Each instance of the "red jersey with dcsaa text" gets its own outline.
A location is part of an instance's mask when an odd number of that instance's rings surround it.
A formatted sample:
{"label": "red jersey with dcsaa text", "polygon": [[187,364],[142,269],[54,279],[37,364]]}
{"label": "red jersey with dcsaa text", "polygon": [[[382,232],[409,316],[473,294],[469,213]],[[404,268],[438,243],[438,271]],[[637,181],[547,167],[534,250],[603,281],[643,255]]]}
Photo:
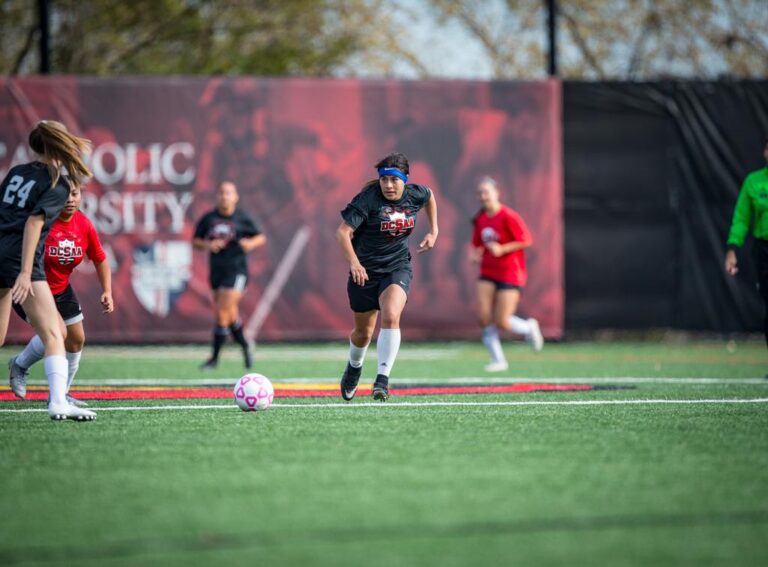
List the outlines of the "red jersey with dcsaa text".
{"label": "red jersey with dcsaa text", "polygon": [[80,264],[86,255],[91,261],[96,263],[104,261],[106,257],[95,228],[89,219],[81,211],[76,211],[72,218],[66,222],[59,219],[55,220],[45,241],[44,258],[44,267],[47,281],[51,290],[54,295],[60,293],[66,289],[71,275],[76,266]]}
{"label": "red jersey with dcsaa text", "polygon": [[[473,246],[480,247],[494,241],[503,244],[514,242],[532,241],[531,235],[525,223],[520,215],[508,207],[502,205],[499,211],[490,217],[484,209],[478,212],[473,221],[474,226],[472,242]],[[527,275],[524,250],[518,250],[495,258],[486,247],[481,262],[480,277],[523,287],[526,283]]]}

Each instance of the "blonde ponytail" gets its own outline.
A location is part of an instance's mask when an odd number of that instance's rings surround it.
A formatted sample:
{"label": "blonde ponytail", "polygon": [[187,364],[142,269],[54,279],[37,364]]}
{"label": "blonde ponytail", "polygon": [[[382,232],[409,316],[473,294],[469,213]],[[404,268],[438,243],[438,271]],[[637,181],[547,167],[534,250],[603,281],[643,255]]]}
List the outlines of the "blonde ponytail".
{"label": "blonde ponytail", "polygon": [[60,176],[59,166],[63,166],[69,175],[70,181],[78,187],[82,185],[85,178],[93,175],[83,160],[83,155],[89,152],[91,148],[91,142],[85,138],[81,138],[69,133],[65,125],[59,122],[51,120],[42,120],[34,127],[29,136],[29,144],[33,151],[39,154],[48,167],[52,181],[53,187],[58,183]]}

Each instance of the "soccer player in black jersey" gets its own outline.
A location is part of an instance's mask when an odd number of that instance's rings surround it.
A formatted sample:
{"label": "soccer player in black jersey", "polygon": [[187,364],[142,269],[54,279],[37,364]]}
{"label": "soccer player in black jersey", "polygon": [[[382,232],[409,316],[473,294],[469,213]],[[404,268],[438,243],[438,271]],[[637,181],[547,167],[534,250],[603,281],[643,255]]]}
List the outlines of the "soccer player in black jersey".
{"label": "soccer player in black jersey", "polygon": [[400,317],[406,303],[412,277],[411,256],[408,246],[409,237],[415,226],[417,212],[424,207],[430,230],[419,245],[418,254],[433,249],[438,233],[437,206],[434,194],[427,186],[408,184],[409,162],[403,153],[391,153],[375,165],[379,178],[366,184],[341,213],[343,220],[337,230],[337,240],[350,267],[347,289],[351,308],[354,316],[354,326],[350,339],[349,359],[340,384],[342,399],[349,401],[355,396],[366,351],[373,335],[379,311],[382,315],[381,328],[377,341],[378,370],[372,393],[374,400],[385,401],[389,398],[388,380],[400,345]]}
{"label": "soccer player in black jersey", "polygon": [[246,368],[252,368],[252,357],[249,346],[244,336],[242,325],[239,316],[238,305],[246,285],[248,277],[246,254],[251,251],[265,244],[266,238],[253,220],[244,212],[237,208],[239,198],[237,189],[234,183],[226,181],[219,185],[216,195],[216,208],[203,216],[196,226],[193,241],[193,247],[210,251],[210,266],[209,279],[214,295],[215,326],[213,333],[212,356],[201,365],[201,369],[211,369],[217,366],[221,348],[230,333],[243,350]]}
{"label": "soccer player in black jersey", "polygon": [[[29,145],[39,156],[39,160],[11,168],[0,186],[0,345],[5,341],[12,302],[21,304],[37,334],[43,342],[45,354],[44,366],[49,386],[48,414],[53,419],[94,420],[96,413],[68,403],[66,396],[68,373],[68,362],[65,355],[64,326],[45,276],[43,261],[44,242],[51,226],[66,203],[72,186],[80,186],[84,178],[91,175],[81,155],[91,147],[88,140],[74,136],[59,122],[43,120],[30,131]],[[61,175],[62,168],[68,172],[69,179]]]}

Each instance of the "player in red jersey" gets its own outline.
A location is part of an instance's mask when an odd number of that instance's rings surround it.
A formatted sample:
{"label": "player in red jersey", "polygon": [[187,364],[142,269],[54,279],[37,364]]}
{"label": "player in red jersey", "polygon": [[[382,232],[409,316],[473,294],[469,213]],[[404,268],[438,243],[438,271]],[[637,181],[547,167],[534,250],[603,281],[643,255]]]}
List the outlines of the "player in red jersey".
{"label": "player in red jersey", "polygon": [[527,274],[524,250],[532,245],[533,239],[522,217],[515,211],[501,203],[496,182],[489,176],[480,181],[477,190],[482,207],[473,220],[474,229],[472,239],[471,259],[480,264],[480,276],[477,287],[478,301],[478,317],[483,330],[483,341],[491,356],[491,363],[484,368],[488,371],[505,371],[508,367],[499,338],[499,329],[523,335],[536,352],[543,348],[543,339],[537,320],[530,318],[526,320],[515,315],[522,290],[527,281]]}
{"label": "player in red jersey", "polygon": [[[104,313],[111,313],[114,309],[111,287],[111,270],[93,223],[79,209],[81,201],[81,192],[79,186],[73,186],[63,209],[53,224],[45,241],[44,256],[45,275],[56,304],[57,309],[66,327],[65,347],[68,370],[66,389],[68,403],[81,407],[88,405],[68,394],[78,368],[85,339],[82,310],[69,280],[74,269],[87,257],[93,262],[102,288],[101,303]],[[44,346],[39,336],[35,335],[20,354],[9,361],[11,387],[18,397],[24,398],[26,394],[26,382],[30,367],[44,357]],[[28,317],[20,304],[14,304],[14,310],[26,321]]]}

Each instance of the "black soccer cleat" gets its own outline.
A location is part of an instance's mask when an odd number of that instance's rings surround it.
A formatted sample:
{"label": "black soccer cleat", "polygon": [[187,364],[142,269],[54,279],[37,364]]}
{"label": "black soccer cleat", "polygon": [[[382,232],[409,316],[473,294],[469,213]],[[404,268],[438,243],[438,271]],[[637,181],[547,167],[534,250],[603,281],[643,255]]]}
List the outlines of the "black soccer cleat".
{"label": "black soccer cleat", "polygon": [[218,363],[218,359],[212,358],[211,358],[202,363],[199,367],[199,369],[204,371],[211,370],[215,369],[217,367]]}
{"label": "black soccer cleat", "polygon": [[348,362],[340,383],[340,389],[342,398],[346,401],[350,401],[354,398],[358,385],[362,370],[362,366],[355,368]]}
{"label": "black soccer cleat", "polygon": [[372,391],[372,396],[374,400],[383,402],[387,401],[389,397],[388,380],[388,376],[378,374],[374,383]]}

